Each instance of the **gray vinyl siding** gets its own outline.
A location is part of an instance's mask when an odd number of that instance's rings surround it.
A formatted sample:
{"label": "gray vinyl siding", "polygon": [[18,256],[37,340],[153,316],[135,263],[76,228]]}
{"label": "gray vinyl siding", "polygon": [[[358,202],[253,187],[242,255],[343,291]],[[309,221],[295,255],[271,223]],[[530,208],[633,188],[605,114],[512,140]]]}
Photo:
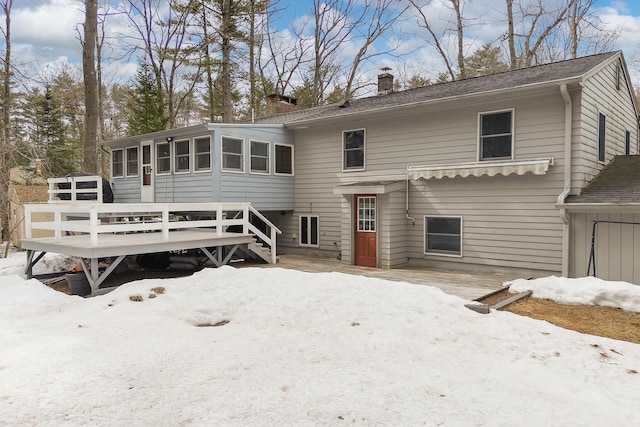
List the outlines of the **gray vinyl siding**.
{"label": "gray vinyl siding", "polygon": [[[294,210],[294,177],[293,176],[275,175],[275,144],[294,145],[292,133],[282,127],[255,125],[251,127],[244,126],[238,127],[221,125],[214,130],[214,156],[213,171],[217,184],[217,191],[221,202],[250,202],[255,209],[262,210]],[[234,172],[222,171],[221,165],[222,137],[231,137],[243,140],[244,172]],[[250,140],[269,143],[270,163],[269,174],[261,174],[251,173]],[[294,159],[294,176],[297,170],[297,166]]]}
{"label": "gray vinyl siding", "polygon": [[[555,204],[563,186],[564,122],[564,102],[558,88],[542,91],[522,93],[503,100],[495,96],[474,104],[463,105],[453,102],[444,102],[432,109],[426,108],[422,111],[402,112],[390,117],[355,120],[343,124],[296,131],[296,213],[311,213],[320,215],[323,227],[320,237],[320,249],[334,250],[332,242],[342,237],[342,256],[345,261],[352,262],[352,196],[333,195],[332,187],[351,182],[385,179],[404,179],[407,165],[429,165],[473,162],[477,161],[478,127],[478,113],[500,110],[515,109],[515,160],[554,157],[554,164],[545,175],[462,177],[411,181],[410,186],[410,216],[416,219],[415,226],[405,215],[405,191],[398,191],[378,196],[379,221],[378,236],[378,264],[382,267],[391,267],[410,262],[427,263],[445,260],[450,262],[561,272],[562,226]],[[459,258],[424,254],[423,215],[447,215],[463,217],[463,256]],[[342,172],[342,130],[366,128],[366,170],[362,172]]]}
{"label": "gray vinyl siding", "polygon": [[140,177],[132,177],[130,178],[113,178],[110,183],[114,196],[114,203],[140,203]]}
{"label": "gray vinyl siding", "polygon": [[[600,71],[592,75],[584,81],[582,94],[577,103],[580,116],[580,136],[574,143],[574,165],[572,173],[572,186],[577,189],[581,189],[597,175],[599,171],[617,155],[625,154],[625,132],[629,131],[631,135],[631,154],[638,154],[638,126],[630,94],[634,90],[628,86],[627,79],[623,76],[620,80],[620,90],[616,89],[616,69],[619,63],[617,59],[609,63]],[[597,158],[598,142],[598,113],[603,113],[606,117],[606,158],[604,163],[599,163]]]}
{"label": "gray vinyl siding", "polygon": [[[640,225],[599,223],[596,228],[595,253],[597,277],[605,280],[624,281],[640,285]],[[591,239],[594,220],[640,223],[640,214],[592,213],[571,213],[571,241],[572,253],[569,273],[570,277],[581,277],[586,275],[587,271],[591,247]]]}

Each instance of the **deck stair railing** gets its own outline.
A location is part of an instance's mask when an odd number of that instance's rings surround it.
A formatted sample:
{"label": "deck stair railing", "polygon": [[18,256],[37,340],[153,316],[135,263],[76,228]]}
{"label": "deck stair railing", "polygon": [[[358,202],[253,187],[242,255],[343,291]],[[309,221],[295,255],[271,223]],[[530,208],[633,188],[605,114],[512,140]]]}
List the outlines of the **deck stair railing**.
{"label": "deck stair railing", "polygon": [[[214,229],[216,236],[221,237],[230,230],[241,230],[245,234],[251,234],[259,238],[270,251],[270,263],[276,263],[276,236],[282,232],[248,203],[125,203],[94,203],[67,204],[69,203],[33,204],[25,205],[25,239],[32,240],[32,229],[53,230],[53,240],[59,242],[69,234],[83,233],[90,235],[90,245],[96,248],[100,242],[99,235],[106,233],[124,233],[161,232],[163,241],[169,241],[171,231],[191,229]],[[53,214],[53,221],[33,221],[34,215],[43,213]],[[252,218],[258,218],[262,223],[260,227],[252,222]],[[266,233],[259,228],[266,228]]]}

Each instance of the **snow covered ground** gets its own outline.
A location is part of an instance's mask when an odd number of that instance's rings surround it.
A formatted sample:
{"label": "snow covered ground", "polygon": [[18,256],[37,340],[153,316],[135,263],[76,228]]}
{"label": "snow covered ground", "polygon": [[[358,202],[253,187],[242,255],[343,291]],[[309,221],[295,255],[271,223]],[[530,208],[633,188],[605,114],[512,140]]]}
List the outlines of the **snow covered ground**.
{"label": "snow covered ground", "polygon": [[[447,426],[486,425],[567,426],[638,425],[640,386],[640,345],[582,334],[506,312],[477,313],[464,307],[466,301],[446,294],[436,288],[335,273],[306,273],[283,269],[233,268],[206,269],[190,277],[138,281],[122,286],[106,295],[85,299],[56,292],[36,280],[23,279],[24,254],[0,260],[0,425],[15,426],[80,425],[141,426],[215,425],[234,426],[330,425]],[[532,289],[535,295],[576,303],[602,303],[640,311],[639,286],[591,279],[546,279],[514,281],[513,289]],[[48,255],[35,272],[53,270],[66,260]]]}

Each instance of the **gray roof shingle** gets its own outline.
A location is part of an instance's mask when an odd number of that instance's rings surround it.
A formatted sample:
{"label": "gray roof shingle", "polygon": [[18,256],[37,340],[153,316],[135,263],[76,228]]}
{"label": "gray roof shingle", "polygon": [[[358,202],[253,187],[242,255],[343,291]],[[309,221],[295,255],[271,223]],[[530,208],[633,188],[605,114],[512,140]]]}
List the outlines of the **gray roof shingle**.
{"label": "gray roof shingle", "polygon": [[621,155],[615,157],[613,161],[606,166],[587,186],[580,195],[574,196],[569,196],[566,201],[567,204],[578,203],[596,204],[601,203],[617,204],[640,203],[640,155]]}
{"label": "gray roof shingle", "polygon": [[595,67],[619,53],[616,51],[521,69],[456,81],[428,86],[364,98],[351,100],[347,107],[342,108],[335,104],[328,105],[299,110],[260,118],[255,121],[259,123],[291,123],[338,117],[370,111],[391,108],[418,102],[425,102],[457,96],[476,94],[519,87],[527,85],[533,85],[582,77]]}

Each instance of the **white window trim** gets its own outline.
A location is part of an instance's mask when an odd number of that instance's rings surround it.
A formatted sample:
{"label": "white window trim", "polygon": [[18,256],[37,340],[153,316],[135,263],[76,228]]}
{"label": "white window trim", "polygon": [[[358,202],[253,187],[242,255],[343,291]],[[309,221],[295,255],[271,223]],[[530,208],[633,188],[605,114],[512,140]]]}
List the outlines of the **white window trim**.
{"label": "white window trim", "polygon": [[[126,147],[124,151],[124,156],[123,163],[127,166],[123,169],[124,175],[128,178],[139,177],[140,163],[140,151],[138,146],[133,146],[131,147]],[[128,162],[128,151],[131,150],[136,150],[138,167],[133,173],[130,173]]]}
{"label": "white window trim", "polygon": [[[193,152],[193,172],[196,173],[211,172],[212,168],[212,160],[211,135],[203,135],[199,136],[193,137],[193,146],[192,144]],[[198,153],[196,151],[197,147],[196,140],[202,140],[207,139],[209,143],[209,149],[208,153],[209,157],[209,168],[197,169],[197,157]]]}
{"label": "white window trim", "polygon": [[[298,242],[299,246],[304,247],[319,247],[320,241],[320,222],[319,215],[305,214],[300,214],[298,223],[298,235],[299,237]],[[307,243],[302,243],[302,217],[309,218],[317,218],[317,244]],[[311,227],[309,227],[309,232],[311,232]],[[309,238],[309,242],[313,239]],[[309,223],[310,226],[310,220]]]}
{"label": "white window trim", "polygon": [[[342,172],[351,172],[366,171],[366,161],[367,135],[366,128],[356,128],[354,129],[342,130],[342,139],[341,143],[342,151],[341,149],[342,163]],[[345,133],[349,132],[353,132],[355,131],[363,131],[363,138],[364,142],[363,151],[363,166],[360,168],[346,168],[345,161]]]}
{"label": "white window trim", "polygon": [[[278,143],[274,143],[273,154],[273,171],[274,175],[279,176],[295,176],[295,146],[292,144]],[[274,148],[278,146],[282,146],[291,148],[291,167],[292,173],[278,173],[276,167],[276,148]]]}
{"label": "white window trim", "polygon": [[[597,127],[596,125],[597,130],[596,139],[596,159],[598,164],[606,164],[607,154],[607,114],[598,109],[597,120]],[[604,143],[604,159],[600,161],[600,115],[604,116],[605,121],[604,138],[603,145]]]}
{"label": "white window trim", "polygon": [[[125,177],[125,169],[126,165],[125,158],[125,150],[122,148],[118,149],[114,149],[111,151],[110,162],[110,166],[111,178],[114,179],[120,179]],[[122,173],[119,175],[114,175],[113,162],[113,153],[117,152],[118,151],[122,152],[121,153],[122,163]]]}
{"label": "white window trim", "polygon": [[[434,256],[454,258],[463,258],[463,230],[464,232],[463,223],[463,217],[454,215],[423,215],[423,230],[422,234],[423,238],[423,254],[427,256]],[[460,220],[460,254],[447,253],[435,252],[431,252],[427,251],[426,218],[451,218]]]}
{"label": "white window trim", "polygon": [[[515,159],[515,141],[516,137],[515,130],[515,108],[509,108],[507,109],[479,112],[477,118],[477,162],[511,160]],[[487,115],[503,113],[506,112],[511,112],[511,157],[493,157],[485,159],[482,158],[482,116]]]}
{"label": "white window trim", "polygon": [[[154,147],[155,153],[154,164],[155,176],[162,176],[171,175],[173,168],[173,154],[172,143],[165,141],[159,141],[161,142],[156,142]],[[162,144],[169,144],[169,170],[165,172],[160,172],[158,165],[159,154],[160,150],[158,150],[158,145]]]}
{"label": "white window trim", "polygon": [[[171,150],[172,166],[175,175],[190,174],[192,169],[193,160],[192,153],[192,144],[190,138],[183,138],[181,139],[174,139],[173,144],[173,149]],[[188,147],[189,169],[177,171],[177,157],[178,159],[177,150],[177,146],[176,148],[178,142],[183,142],[186,141],[188,145]]]}
{"label": "white window trim", "polygon": [[[221,171],[226,173],[245,174],[246,167],[245,144],[245,139],[238,137],[225,135],[221,135],[220,144],[220,163]],[[233,169],[228,169],[224,168],[224,161],[223,140],[225,138],[232,139],[241,141],[241,170]]]}
{"label": "white window trim", "polygon": [[[253,175],[261,175],[266,176],[271,175],[272,162],[271,159],[271,144],[266,141],[255,139],[249,139],[249,173]],[[267,154],[266,163],[267,171],[252,171],[252,159],[253,155],[252,148],[252,143],[254,142],[267,145]]]}

